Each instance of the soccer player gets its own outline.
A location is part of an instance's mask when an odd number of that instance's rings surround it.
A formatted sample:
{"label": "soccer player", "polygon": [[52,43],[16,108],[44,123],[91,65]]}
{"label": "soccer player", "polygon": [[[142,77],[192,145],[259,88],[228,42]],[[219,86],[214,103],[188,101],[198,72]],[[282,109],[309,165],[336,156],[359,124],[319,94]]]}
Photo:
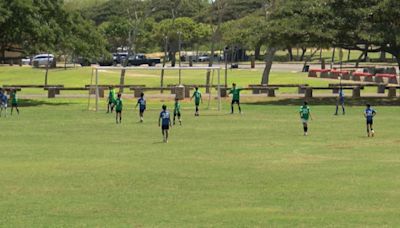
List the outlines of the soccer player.
{"label": "soccer player", "polygon": [[109,94],[108,98],[107,113],[109,113],[111,111],[112,114],[115,104],[115,91],[113,87],[109,87]]}
{"label": "soccer player", "polygon": [[14,107],[16,110],[18,115],[19,115],[18,102],[17,97],[16,90],[13,90],[11,93],[11,116],[13,112]]}
{"label": "soccer player", "polygon": [[195,99],[195,116],[199,116],[199,108],[200,102],[203,103],[201,92],[198,89],[198,87],[195,87],[195,90],[191,98],[191,101],[194,97]]}
{"label": "soccer player", "polygon": [[372,109],[370,104],[365,105],[367,106],[366,111],[365,109],[364,115],[366,119],[367,129],[367,136],[370,137],[370,136],[374,137],[375,131],[374,133],[373,124],[373,118],[375,117],[376,113],[377,112],[373,109]]}
{"label": "soccer player", "polygon": [[144,93],[141,93],[140,98],[139,98],[135,107],[136,109],[139,104],[139,112],[140,122],[143,122],[144,114],[145,109],[146,111],[146,101],[144,97]]}
{"label": "soccer player", "polygon": [[312,119],[310,109],[307,102],[304,102],[304,105],[300,107],[300,112],[299,110],[301,120],[303,125],[304,132],[304,136],[307,136],[308,134],[308,123],[309,119]]}
{"label": "soccer player", "polygon": [[338,115],[339,106],[343,107],[342,108],[342,114],[345,115],[345,100],[343,88],[340,88],[339,90],[339,94],[336,105],[336,111],[334,115]]}
{"label": "soccer player", "polygon": [[7,112],[8,98],[6,94],[2,91],[0,91],[0,117],[4,108],[5,113],[5,117],[7,116]]}
{"label": "soccer player", "polygon": [[115,101],[116,118],[116,124],[121,123],[122,118],[122,114],[123,104],[121,97],[121,93],[118,93],[118,96],[116,100]]}
{"label": "soccer player", "polygon": [[172,127],[171,123],[170,114],[167,110],[167,106],[165,105],[162,106],[162,111],[160,114],[158,123],[159,127],[161,126],[162,133],[163,137],[163,142],[166,143],[168,142],[169,130],[170,127]]}
{"label": "soccer player", "polygon": [[175,98],[174,110],[173,125],[175,125],[175,121],[177,116],[178,118],[179,124],[182,125],[181,118],[181,114],[180,110],[181,106],[179,102],[179,99],[177,98]]}
{"label": "soccer player", "polygon": [[236,103],[238,105],[239,113],[241,113],[240,100],[240,91],[243,89],[237,88],[236,89],[236,85],[234,82],[232,85],[232,90],[231,88],[229,94],[232,94],[231,110],[231,114],[235,113],[234,112],[234,104]]}

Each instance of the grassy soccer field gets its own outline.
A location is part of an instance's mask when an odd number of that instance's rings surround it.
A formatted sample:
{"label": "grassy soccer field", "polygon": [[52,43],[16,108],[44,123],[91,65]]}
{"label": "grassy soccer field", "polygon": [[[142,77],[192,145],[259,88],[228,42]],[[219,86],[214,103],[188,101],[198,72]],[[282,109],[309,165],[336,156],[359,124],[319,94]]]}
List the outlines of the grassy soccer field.
{"label": "grassy soccer field", "polygon": [[145,115],[145,123],[139,124],[133,100],[126,100],[122,126],[114,124],[114,115],[85,111],[86,105],[84,99],[76,100],[47,100],[22,101],[21,115],[0,118],[1,134],[0,167],[0,226],[13,227],[82,227],[86,226],[107,227],[202,227],[301,226],[305,227],[322,226],[395,226],[400,223],[398,213],[400,209],[400,181],[398,173],[400,167],[399,140],[399,107],[377,107],[378,115],[375,121],[376,138],[366,138],[364,128],[363,107],[349,107],[347,116],[333,117],[333,106],[311,106],[314,118],[310,125],[310,136],[304,138],[298,116],[298,105],[280,105],[257,103],[243,105],[244,115],[229,115],[226,101],[223,112],[203,111],[199,119],[192,116],[192,104],[183,102],[183,126],[172,127],[169,144],[163,144],[160,130],[157,125],[157,118],[162,101],[150,101],[150,109]]}

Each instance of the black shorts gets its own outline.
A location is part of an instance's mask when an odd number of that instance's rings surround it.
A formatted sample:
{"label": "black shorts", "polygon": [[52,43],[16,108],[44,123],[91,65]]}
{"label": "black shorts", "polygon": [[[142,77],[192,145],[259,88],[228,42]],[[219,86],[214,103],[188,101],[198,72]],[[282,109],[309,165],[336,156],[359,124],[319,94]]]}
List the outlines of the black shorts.
{"label": "black shorts", "polygon": [[238,104],[239,106],[240,102],[239,100],[232,100],[231,105],[232,103],[232,105],[236,103],[237,104]]}
{"label": "black shorts", "polygon": [[116,113],[122,113],[122,110],[116,110]]}
{"label": "black shorts", "polygon": [[162,125],[161,129],[162,127],[162,130],[169,130],[169,125]]}
{"label": "black shorts", "polygon": [[145,113],[143,112],[147,109],[145,108],[140,108],[140,111],[139,109],[140,113]]}
{"label": "black shorts", "polygon": [[174,112],[174,116],[176,116],[180,117],[181,115],[181,113],[179,112]]}
{"label": "black shorts", "polygon": [[14,107],[18,107],[18,104],[16,103],[12,103],[11,106]]}
{"label": "black shorts", "polygon": [[366,124],[367,122],[367,125],[373,125],[373,120],[367,120]]}

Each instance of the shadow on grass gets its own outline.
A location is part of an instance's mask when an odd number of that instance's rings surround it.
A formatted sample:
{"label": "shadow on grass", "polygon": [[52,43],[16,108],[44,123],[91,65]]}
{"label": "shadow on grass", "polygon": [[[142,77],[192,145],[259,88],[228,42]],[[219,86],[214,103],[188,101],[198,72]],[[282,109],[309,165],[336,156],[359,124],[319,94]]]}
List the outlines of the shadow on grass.
{"label": "shadow on grass", "polygon": [[72,102],[49,102],[42,100],[24,99],[19,99],[18,106],[21,107],[28,107],[45,106],[43,105],[52,106],[62,106],[75,104]]}
{"label": "shadow on grass", "polygon": [[[345,105],[350,106],[363,106],[367,104],[370,104],[374,106],[400,106],[400,98],[386,98],[372,97],[368,98],[367,96],[362,98],[345,98]],[[283,99],[278,99],[266,101],[254,102],[245,102],[242,104],[251,105],[293,105],[297,106],[302,105],[305,100],[306,99],[302,98],[287,98]],[[336,105],[337,98],[333,97],[328,97],[326,98],[311,98],[306,100],[310,105]]]}

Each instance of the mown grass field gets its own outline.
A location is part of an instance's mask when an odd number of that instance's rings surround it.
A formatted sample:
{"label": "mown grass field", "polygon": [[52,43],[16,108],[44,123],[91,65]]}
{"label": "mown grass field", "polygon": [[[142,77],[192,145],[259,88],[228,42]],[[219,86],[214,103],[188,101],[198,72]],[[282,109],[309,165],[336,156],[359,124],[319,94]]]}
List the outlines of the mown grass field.
{"label": "mown grass field", "polygon": [[[244,227],[295,226],[310,227],[333,226],[337,227],[394,226],[400,223],[398,212],[400,208],[400,180],[397,174],[400,167],[399,140],[399,106],[376,106],[378,113],[375,122],[376,138],[366,138],[362,104],[369,102],[375,105],[395,104],[397,100],[366,99],[350,100],[346,116],[334,116],[334,98],[310,100],[314,120],[310,124],[310,136],[304,138],[298,114],[301,99],[250,97],[242,99],[244,115],[229,115],[229,99],[224,99],[222,112],[215,111],[216,103],[212,100],[211,110],[205,110],[206,102],[202,106],[200,119],[193,116],[193,104],[183,100],[183,126],[172,127],[169,144],[163,144],[157,119],[162,103],[172,107],[172,100],[148,99],[148,107],[143,124],[138,123],[137,110],[134,110],[135,100],[124,98],[123,124],[117,126],[113,115],[105,113],[105,99],[101,100],[100,112],[87,111],[87,99],[66,98],[46,99],[20,99],[21,114],[0,118],[1,139],[0,162],[0,226],[7,227]],[[24,67],[0,67],[0,84],[43,84],[43,71]],[[90,82],[90,67],[64,70],[58,69],[50,71],[49,83],[71,86],[82,86]],[[272,83],[308,83],[314,85],[326,85],[332,81],[307,78],[304,73],[274,72],[271,77]],[[244,85],[259,82],[260,70],[239,70],[230,72],[229,81]],[[158,73],[143,72],[127,74],[127,83],[155,86],[159,83]],[[119,72],[102,72],[102,83],[118,83]],[[202,83],[205,77],[203,72],[187,73],[186,79],[192,83]],[[166,83],[176,83],[176,72],[170,72]],[[40,90],[23,90],[20,95],[44,93]]]}
{"label": "mown grass field", "polygon": [[[91,83],[92,68],[89,67],[65,68],[53,69],[49,71],[48,82],[49,85],[56,85],[60,84],[66,87],[83,87]],[[0,86],[5,85],[16,85],[33,84],[44,85],[44,69],[34,69],[28,66],[24,67],[0,67]],[[339,83],[339,80],[308,78],[307,73],[295,72],[277,72],[271,72],[270,84],[308,84],[312,86],[327,86],[331,83]],[[246,87],[250,84],[260,84],[263,69],[238,69],[234,70],[228,69],[227,83],[229,87],[233,82],[237,83],[239,87]],[[127,71],[125,80],[125,84],[144,85],[151,87],[160,87],[160,71],[154,70],[139,70]],[[182,71],[182,84],[189,84],[206,85],[206,71],[189,71]],[[99,84],[119,84],[120,78],[120,71],[116,70],[99,70]],[[178,84],[179,78],[177,71],[165,71],[164,86],[171,84]],[[20,94],[41,94],[45,95],[47,93],[42,89],[23,89]],[[281,88],[277,93],[290,94],[297,94],[297,88]],[[366,88],[362,93],[375,93],[377,88]],[[78,91],[63,91],[62,94],[78,94],[83,93]],[[217,85],[217,73],[215,72],[212,78],[212,84]],[[221,74],[221,83],[224,84],[224,72],[222,69]],[[316,91],[316,93],[328,93],[325,91]],[[248,90],[246,93],[252,93]],[[94,78],[92,82],[94,85]]]}
{"label": "mown grass field", "polygon": [[203,110],[199,119],[193,116],[192,103],[183,102],[183,126],[172,127],[169,144],[163,144],[157,121],[161,101],[151,100],[144,124],[139,123],[133,100],[125,100],[125,108],[122,125],[115,125],[113,116],[102,111],[97,113],[86,111],[86,103],[81,99],[32,100],[22,100],[21,115],[0,118],[2,148],[0,155],[0,224],[4,227],[237,227],[299,226],[308,227],[333,226],[337,227],[394,226],[400,223],[398,212],[400,208],[400,181],[398,173],[400,162],[398,133],[400,120],[398,107],[377,107],[378,115],[375,122],[376,138],[366,138],[364,128],[363,107],[349,107],[347,116],[333,117],[333,106],[311,106],[314,118],[310,125],[310,136],[304,138],[298,115],[298,105],[276,105],[269,103],[250,103],[243,105],[244,114],[229,115],[227,101],[222,112]]}

